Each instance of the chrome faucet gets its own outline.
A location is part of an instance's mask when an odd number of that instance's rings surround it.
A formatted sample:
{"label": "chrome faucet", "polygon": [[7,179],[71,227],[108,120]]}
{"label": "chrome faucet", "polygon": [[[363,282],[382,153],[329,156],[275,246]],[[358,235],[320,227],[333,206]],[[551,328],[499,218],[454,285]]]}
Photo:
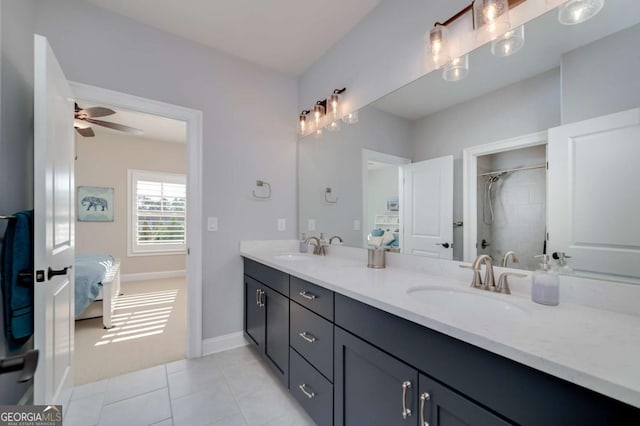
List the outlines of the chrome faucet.
{"label": "chrome faucet", "polygon": [[[495,291],[495,283],[492,259],[489,255],[484,254],[478,256],[473,263],[471,267],[474,273],[473,279],[471,285],[473,287],[491,291]],[[481,273],[481,264],[484,263],[486,267],[485,279],[483,284],[480,273]]]}
{"label": "chrome faucet", "polygon": [[508,276],[524,278],[528,276],[525,274],[510,272],[505,272],[500,275],[497,286],[495,290],[497,292],[505,294],[511,294],[508,280]]}
{"label": "chrome faucet", "polygon": [[334,236],[332,236],[329,240],[329,245],[331,245],[333,240],[337,238],[340,243],[343,243],[343,240],[340,236],[336,235]]}
{"label": "chrome faucet", "polygon": [[517,257],[516,258],[516,253],[513,251],[508,251],[508,252],[504,254],[502,261],[502,267],[507,267],[507,264],[510,256],[512,258],[512,262],[515,263],[519,263],[519,261]]}
{"label": "chrome faucet", "polygon": [[315,255],[319,255],[323,256],[326,255],[326,251],[325,247],[320,241],[318,237],[313,236],[306,239],[305,242],[308,244],[313,242],[314,249],[313,250],[313,254]]}

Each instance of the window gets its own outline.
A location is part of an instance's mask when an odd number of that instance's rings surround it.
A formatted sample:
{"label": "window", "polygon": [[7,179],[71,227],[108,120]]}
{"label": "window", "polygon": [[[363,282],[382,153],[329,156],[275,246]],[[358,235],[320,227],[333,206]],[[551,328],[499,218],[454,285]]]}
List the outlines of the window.
{"label": "window", "polygon": [[129,170],[129,236],[130,246],[129,255],[139,255],[181,253],[186,250],[186,175],[133,170]]}

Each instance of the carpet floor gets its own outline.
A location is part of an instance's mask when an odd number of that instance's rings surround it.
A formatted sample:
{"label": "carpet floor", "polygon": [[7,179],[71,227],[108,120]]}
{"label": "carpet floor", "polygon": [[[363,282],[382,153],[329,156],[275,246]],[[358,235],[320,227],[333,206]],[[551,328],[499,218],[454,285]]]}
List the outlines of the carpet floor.
{"label": "carpet floor", "polygon": [[[176,278],[122,283],[122,293],[115,307],[113,320],[114,328],[107,330],[103,329],[102,318],[75,321],[75,386],[186,358],[186,287],[184,278]],[[98,302],[88,309],[99,307]]]}

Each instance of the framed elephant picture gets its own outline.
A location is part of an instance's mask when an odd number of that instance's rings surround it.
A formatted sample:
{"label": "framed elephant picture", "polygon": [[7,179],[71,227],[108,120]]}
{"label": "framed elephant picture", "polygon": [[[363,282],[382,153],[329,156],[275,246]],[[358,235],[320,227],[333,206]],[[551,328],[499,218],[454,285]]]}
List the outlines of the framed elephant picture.
{"label": "framed elephant picture", "polygon": [[114,188],[104,187],[79,186],[77,192],[77,220],[81,222],[114,222],[113,206],[114,194]]}

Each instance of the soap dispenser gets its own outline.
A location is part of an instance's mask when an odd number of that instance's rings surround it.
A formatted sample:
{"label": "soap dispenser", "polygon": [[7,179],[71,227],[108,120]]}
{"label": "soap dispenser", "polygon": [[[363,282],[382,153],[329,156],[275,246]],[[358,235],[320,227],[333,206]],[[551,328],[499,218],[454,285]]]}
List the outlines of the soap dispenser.
{"label": "soap dispenser", "polygon": [[557,268],[558,274],[563,275],[573,275],[574,272],[572,267],[568,263],[567,259],[569,259],[572,257],[567,255],[563,252],[554,252],[552,255],[553,259],[557,261]]}
{"label": "soap dispenser", "polygon": [[537,303],[547,305],[554,306],[559,304],[559,278],[557,273],[551,266],[549,262],[550,258],[547,254],[534,256],[542,259],[542,263],[538,264],[541,268],[533,272],[532,287],[532,300]]}

